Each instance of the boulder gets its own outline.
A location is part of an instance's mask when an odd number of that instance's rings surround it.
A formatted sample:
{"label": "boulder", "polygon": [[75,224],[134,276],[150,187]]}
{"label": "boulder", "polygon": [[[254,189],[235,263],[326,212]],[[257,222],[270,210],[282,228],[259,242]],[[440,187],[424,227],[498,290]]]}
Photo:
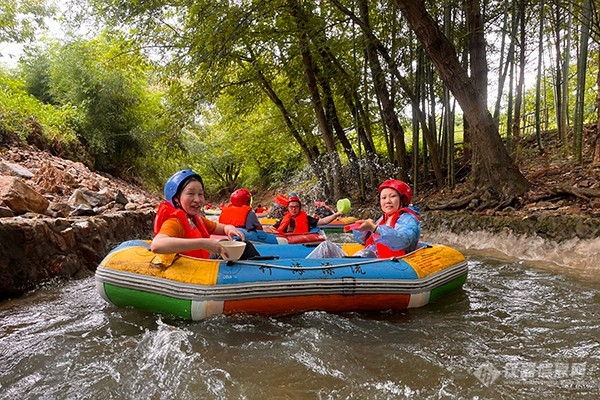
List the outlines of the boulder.
{"label": "boulder", "polygon": [[115,199],[115,194],[106,188],[98,192],[93,191],[88,189],[80,188],[75,190],[69,199],[68,204],[74,208],[79,208],[83,205],[91,208],[96,207],[100,207],[106,205]]}
{"label": "boulder", "polygon": [[4,161],[5,162],[0,162],[0,174],[18,177],[21,178],[30,179],[34,177],[34,174],[26,168],[16,164]]}
{"label": "boulder", "polygon": [[46,198],[16,177],[8,176],[0,176],[0,203],[2,203],[16,214],[20,214],[28,212],[42,213],[48,208],[49,204],[48,200]]}

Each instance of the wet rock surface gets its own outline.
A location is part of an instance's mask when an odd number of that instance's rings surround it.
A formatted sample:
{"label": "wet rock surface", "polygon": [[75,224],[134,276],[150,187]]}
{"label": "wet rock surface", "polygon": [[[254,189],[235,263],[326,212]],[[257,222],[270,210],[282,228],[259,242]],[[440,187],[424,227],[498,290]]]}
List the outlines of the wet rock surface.
{"label": "wet rock surface", "polygon": [[507,230],[517,235],[539,236],[545,239],[560,242],[574,238],[585,239],[600,238],[600,218],[584,215],[553,215],[535,214],[526,216],[518,215],[474,215],[468,212],[449,212],[429,211],[422,214],[422,221],[424,228],[430,231],[448,231],[458,234],[469,232],[485,231],[495,233],[499,233]]}
{"label": "wet rock surface", "polygon": [[99,263],[109,250],[122,241],[139,238],[144,239],[150,238],[154,214],[152,210],[128,211],[106,215],[87,217],[53,218],[24,218],[18,217],[0,218],[0,299],[16,297],[44,282],[56,278],[82,277],[92,274]]}

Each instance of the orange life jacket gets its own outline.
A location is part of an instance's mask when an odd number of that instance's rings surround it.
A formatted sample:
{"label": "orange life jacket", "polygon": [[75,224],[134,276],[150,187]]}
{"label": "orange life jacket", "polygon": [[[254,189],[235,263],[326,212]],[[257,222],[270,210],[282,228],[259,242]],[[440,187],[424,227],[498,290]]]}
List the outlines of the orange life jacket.
{"label": "orange life jacket", "polygon": [[[406,254],[406,249],[398,250],[393,250],[387,246],[383,244],[375,242],[373,234],[371,234],[368,238],[365,243],[365,247],[370,245],[375,244],[379,258],[401,257]],[[386,225],[393,228],[395,227],[396,222],[402,213],[406,212],[411,214],[420,221],[419,215],[411,209],[407,208],[401,208],[395,212],[388,215],[384,215],[379,221],[379,225]],[[412,251],[413,249],[409,249]]]}
{"label": "orange life jacket", "polygon": [[300,211],[300,212],[295,218],[292,218],[290,213],[288,212],[285,213],[277,230],[280,234],[291,233],[287,232],[287,228],[291,220],[294,219],[295,223],[295,227],[292,233],[309,233],[308,215],[304,211]]}
{"label": "orange life jacket", "polygon": [[[160,232],[160,229],[165,221],[172,218],[179,220],[185,231],[184,238],[210,238],[210,235],[202,219],[196,216],[192,217],[195,225],[194,229],[191,226],[188,217],[184,210],[176,208],[169,202],[164,202],[159,205],[154,222],[154,237]],[[197,249],[179,253],[193,257],[200,258],[210,258],[210,254],[208,251],[201,249]]]}
{"label": "orange life jacket", "polygon": [[252,210],[251,206],[246,205],[238,206],[230,205],[223,208],[219,217],[219,222],[223,224],[229,224],[237,227],[246,228],[246,221],[248,213]]}

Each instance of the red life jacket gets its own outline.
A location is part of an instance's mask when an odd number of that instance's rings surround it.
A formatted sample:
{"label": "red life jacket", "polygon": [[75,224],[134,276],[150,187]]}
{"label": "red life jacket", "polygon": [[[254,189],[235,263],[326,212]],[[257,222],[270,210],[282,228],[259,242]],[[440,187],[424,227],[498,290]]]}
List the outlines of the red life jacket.
{"label": "red life jacket", "polygon": [[[383,258],[400,257],[406,254],[406,250],[393,250],[387,246],[383,244],[377,243],[374,240],[374,236],[372,233],[368,238],[365,243],[365,247],[366,247],[372,244],[375,244],[379,258]],[[402,213],[406,212],[411,214],[420,221],[419,215],[411,209],[407,208],[401,208],[395,212],[388,215],[384,215],[379,221],[379,225],[386,225],[393,228],[395,227],[396,222]]]}
{"label": "red life jacket", "polygon": [[223,208],[219,217],[219,222],[223,224],[229,224],[237,227],[246,228],[246,221],[248,213],[252,210],[252,207],[247,205],[239,206],[230,205]]}
{"label": "red life jacket", "polygon": [[295,223],[295,227],[292,233],[309,233],[308,216],[304,211],[300,211],[300,212],[295,218],[292,218],[290,213],[288,212],[285,213],[277,230],[280,234],[291,233],[287,232],[287,228],[291,220],[294,219]]}
{"label": "red life jacket", "polygon": [[[185,231],[184,238],[210,238],[210,235],[202,219],[196,216],[192,217],[195,225],[194,229],[191,226],[188,217],[184,210],[176,208],[169,202],[164,202],[159,205],[154,222],[154,237],[160,232],[160,229],[165,221],[172,218],[179,220]],[[210,258],[210,254],[207,250],[200,249],[179,252],[192,257],[201,258]]]}

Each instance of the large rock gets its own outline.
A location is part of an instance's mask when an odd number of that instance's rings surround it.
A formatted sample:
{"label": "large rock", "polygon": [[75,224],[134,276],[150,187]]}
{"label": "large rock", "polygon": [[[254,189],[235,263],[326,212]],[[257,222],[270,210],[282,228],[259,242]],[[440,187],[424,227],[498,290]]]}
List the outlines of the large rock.
{"label": "large rock", "polygon": [[0,201],[15,213],[20,214],[28,212],[42,213],[48,208],[49,204],[48,200],[19,179],[12,176],[0,176]]}
{"label": "large rock", "polygon": [[19,296],[44,282],[54,278],[65,278],[78,277],[92,274],[103,257],[114,247],[125,240],[151,238],[154,213],[152,209],[133,212],[122,212],[93,217],[53,218],[37,218],[29,219],[18,217],[0,219],[0,300]]}
{"label": "large rock", "polygon": [[106,205],[111,201],[115,200],[116,196],[113,192],[106,188],[98,192],[83,188],[77,188],[73,193],[69,199],[68,204],[73,207],[76,208],[82,205],[86,205],[92,208]]}
{"label": "large rock", "polygon": [[3,161],[5,162],[0,162],[0,174],[5,175],[14,176],[27,179],[33,178],[34,174],[26,168],[14,163]]}

